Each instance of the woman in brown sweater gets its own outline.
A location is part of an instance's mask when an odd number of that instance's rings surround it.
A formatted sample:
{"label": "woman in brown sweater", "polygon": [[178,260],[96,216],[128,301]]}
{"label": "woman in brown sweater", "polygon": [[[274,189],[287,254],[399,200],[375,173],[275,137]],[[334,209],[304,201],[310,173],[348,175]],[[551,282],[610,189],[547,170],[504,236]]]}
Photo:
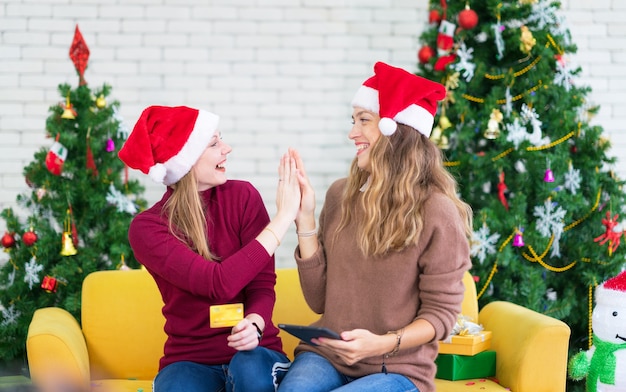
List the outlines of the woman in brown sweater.
{"label": "woman in brown sweater", "polygon": [[295,256],[305,297],[310,307],[322,316],[316,324],[340,332],[341,340],[319,338],[311,345],[301,343],[296,349],[296,357],[278,392],[303,391],[377,391],[434,391],[435,361],[438,348],[437,341],[446,337],[454,325],[460,311],[464,290],[462,276],[470,267],[469,243],[472,215],[470,207],[458,198],[455,181],[445,169],[439,149],[429,140],[438,101],[445,97],[445,88],[439,84],[383,63],[376,63],[375,74],[360,87],[353,101],[353,126],[348,136],[354,142],[357,152],[348,177],[337,181],[328,189],[319,220],[319,231],[314,220],[315,197],[298,151],[291,150],[299,171],[302,194],[301,206],[296,222],[299,243]]}

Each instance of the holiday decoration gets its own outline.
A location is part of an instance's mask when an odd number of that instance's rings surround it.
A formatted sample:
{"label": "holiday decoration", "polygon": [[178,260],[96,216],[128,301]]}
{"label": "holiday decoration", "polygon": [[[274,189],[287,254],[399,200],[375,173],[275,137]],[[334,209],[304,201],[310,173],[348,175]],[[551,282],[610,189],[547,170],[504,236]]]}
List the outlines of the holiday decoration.
{"label": "holiday decoration", "polygon": [[580,352],[571,358],[568,365],[568,372],[570,377],[575,380],[581,380],[586,378],[586,392],[601,392],[605,391],[626,392],[626,365],[626,270],[617,276],[609,279],[601,285],[596,288],[596,303],[592,313],[593,344],[589,350]]}
{"label": "holiday decoration", "polygon": [[438,24],[441,22],[442,16],[441,18],[441,14],[438,10],[434,9],[429,12],[429,23],[432,24]]}
{"label": "holiday decoration", "polygon": [[36,241],[37,243],[38,238],[37,234],[34,232],[32,228],[28,231],[27,231],[23,234],[22,235],[22,239],[23,243],[27,246],[31,246],[35,244]]}
{"label": "holiday decoration", "polygon": [[434,68],[435,71],[441,71],[445,70],[446,66],[454,60],[457,56],[452,51],[454,43],[454,33],[457,26],[452,23],[443,19],[440,24],[436,42],[437,46],[438,58],[435,63]]}
{"label": "holiday decoration", "polygon": [[66,214],[66,218],[64,224],[64,230],[62,234],[62,247],[60,253],[63,256],[72,256],[77,254],[77,251],[75,247],[74,241],[72,240],[71,225],[72,220],[71,217],[71,211],[72,210],[68,209]]}
{"label": "holiday decoration", "polygon": [[[109,144],[114,152],[116,145],[122,145],[129,133],[119,112],[120,103],[111,98],[112,87],[105,83],[93,90],[84,82],[84,78],[80,73],[72,85],[64,83],[58,86],[58,99],[51,100],[48,117],[42,125],[42,137],[53,137],[51,141],[35,152],[31,161],[26,163],[23,169],[24,178],[29,185],[16,197],[21,213],[16,213],[10,208],[0,209],[5,234],[1,239],[6,258],[0,261],[0,363],[26,363],[26,335],[35,310],[43,307],[56,306],[64,309],[80,321],[82,281],[93,271],[114,269],[122,253],[129,268],[139,268],[128,242],[128,228],[133,215],[108,202],[107,195],[113,189],[131,201],[136,211],[146,208],[146,202],[139,196],[143,189],[137,181],[129,179],[124,165],[115,154],[104,152]],[[82,72],[87,68],[86,47],[77,33],[71,57],[76,60],[77,71]]]}
{"label": "holiday decoration", "polygon": [[106,107],[106,100],[103,94],[100,94],[96,99],[95,103],[97,108],[101,109]]}
{"label": "holiday decoration", "polygon": [[90,142],[90,136],[91,128],[87,130],[86,145],[86,168],[90,171],[93,176],[97,176],[98,172],[93,155]]}
{"label": "holiday decoration", "polygon": [[519,230],[516,230],[512,245],[514,247],[524,247],[525,245],[523,238],[523,234],[522,230],[518,229]]}
{"label": "holiday decoration", "polygon": [[445,150],[449,148],[448,137],[442,134],[446,129],[451,127],[451,124],[448,118],[443,114],[439,119],[437,126],[434,127],[430,138],[440,149]]}
{"label": "holiday decoration", "polygon": [[14,234],[6,232],[3,236],[1,241],[2,245],[5,249],[6,250],[15,246],[15,239]]}
{"label": "holiday decoration", "polygon": [[45,276],[40,287],[49,293],[53,293],[57,291],[57,288],[58,282],[56,278],[49,276]]}
{"label": "holiday decoration", "polygon": [[43,188],[39,188],[36,190],[36,194],[38,201],[41,201],[43,197],[47,194],[47,191],[45,187],[41,187]]}
{"label": "holiday decoration", "polygon": [[504,171],[501,171],[499,175],[498,192],[498,197],[500,201],[507,211],[509,210],[509,206],[506,197],[505,193],[508,189],[504,180],[505,175]]}
{"label": "holiday decoration", "polygon": [[124,259],[124,255],[122,253],[120,263],[118,264],[117,269],[122,270],[131,270],[131,268],[126,264]]}
{"label": "holiday decoration", "polygon": [[475,11],[471,10],[468,3],[464,10],[458,14],[458,22],[460,27],[466,30],[470,30],[474,28],[478,23],[478,16]]}
{"label": "holiday decoration", "polygon": [[106,152],[114,152],[115,150],[115,144],[113,140],[114,139],[108,138],[106,142]]}
{"label": "holiday decoration", "polygon": [[458,62],[450,66],[450,68],[459,71],[462,75],[466,82],[470,82],[474,76],[474,73],[476,65],[472,62],[473,56],[473,48],[467,48],[465,43],[461,43],[460,46],[456,52],[458,58]]}
{"label": "holiday decoration", "polygon": [[62,247],[60,253],[63,256],[72,256],[77,254],[77,250],[74,246],[70,232],[65,231],[62,235]]}
{"label": "holiday decoration", "polygon": [[503,120],[503,116],[499,109],[493,109],[489,117],[487,128],[484,133],[484,138],[492,140],[498,138],[500,135],[500,124]]}
{"label": "holiday decoration", "polygon": [[527,133],[524,138],[529,141],[532,145],[538,146],[549,143],[549,140],[542,138],[542,131],[541,129],[542,123],[539,119],[539,116],[534,108],[524,103],[521,108],[521,112],[520,114],[524,124],[530,124],[532,128],[532,133],[528,135]]}
{"label": "holiday decoration", "polygon": [[568,167],[568,172],[564,174],[565,180],[564,187],[572,193],[570,194],[576,194],[578,189],[580,188],[581,181],[580,170],[574,169],[572,164],[570,160]]}
{"label": "holiday decoration", "polygon": [[40,279],[38,275],[43,269],[43,265],[37,263],[37,260],[35,256],[32,256],[29,262],[25,266],[25,273],[24,280],[28,285],[31,290],[34,285],[39,283]]}
{"label": "holiday decoration", "polygon": [[57,141],[55,141],[48,152],[46,156],[45,164],[48,170],[53,174],[57,176],[61,174],[65,160],[66,160],[68,152],[64,145],[63,145]]}
{"label": "holiday decoration", "polygon": [[63,111],[61,118],[65,119],[72,120],[76,118],[77,113],[72,104],[70,100],[69,94],[66,99],[66,101],[65,105],[62,105]]}
{"label": "holiday decoration", "polygon": [[[438,52],[426,63],[415,60],[419,75],[439,81],[446,86],[447,94],[436,118],[446,117],[452,126],[443,131],[436,126],[430,139],[440,147],[445,142],[447,149],[443,151],[446,167],[457,180],[460,197],[471,205],[474,215],[473,237],[471,243],[472,275],[477,277],[477,291],[480,307],[497,300],[509,301],[562,320],[571,327],[570,356],[590,346],[588,302],[581,300],[581,293],[625,268],[626,247],[617,245],[626,226],[625,181],[612,174],[617,161],[600,123],[591,124],[591,115],[600,109],[589,102],[590,89],[579,82],[579,76],[585,72],[571,62],[577,47],[559,10],[560,2],[546,0],[454,1],[431,0],[427,9],[443,11],[441,24],[424,24],[418,47],[430,46]],[[463,19],[468,3],[477,16],[477,25],[470,30]],[[580,383],[568,379],[568,392],[579,392]],[[458,27],[446,28],[448,23],[457,23]]]}
{"label": "holiday decoration", "polygon": [[75,29],[75,32],[72,44],[70,48],[69,55],[75,66],[77,72],[79,76],[79,85],[85,85],[84,72],[87,67],[87,64],[90,53],[86,43],[83,38],[82,34],[79,29],[78,24]]}
{"label": "holiday decoration", "polygon": [[135,205],[132,200],[131,200],[118,190],[112,185],[111,185],[108,192],[106,197],[106,201],[116,206],[118,212],[125,212],[133,215],[137,213],[137,209]]}
{"label": "holiday decoration", "polygon": [[618,214],[615,214],[611,219],[611,212],[607,210],[606,214],[606,218],[602,219],[602,223],[606,228],[605,233],[595,238],[593,242],[599,242],[599,245],[603,245],[608,242],[609,243],[608,248],[609,253],[612,254],[617,249],[620,244],[620,240],[623,232],[618,226]]}
{"label": "holiday decoration", "polygon": [[551,169],[549,168],[547,168],[544,174],[544,182],[546,182],[551,183],[555,181],[554,175]]}
{"label": "holiday decoration", "polygon": [[528,54],[532,50],[536,43],[536,39],[534,38],[532,33],[527,26],[521,26],[520,31],[521,29],[520,40],[520,50],[524,53]]}
{"label": "holiday decoration", "polygon": [[418,60],[422,63],[424,64],[429,62],[430,60],[435,54],[434,50],[429,46],[423,46],[418,52]]}
{"label": "holiday decoration", "polygon": [[500,237],[500,234],[496,233],[491,234],[489,229],[484,222],[482,226],[478,231],[474,231],[471,243],[471,255],[477,257],[481,263],[485,260],[488,254],[493,254],[496,252],[495,247],[496,243]]}

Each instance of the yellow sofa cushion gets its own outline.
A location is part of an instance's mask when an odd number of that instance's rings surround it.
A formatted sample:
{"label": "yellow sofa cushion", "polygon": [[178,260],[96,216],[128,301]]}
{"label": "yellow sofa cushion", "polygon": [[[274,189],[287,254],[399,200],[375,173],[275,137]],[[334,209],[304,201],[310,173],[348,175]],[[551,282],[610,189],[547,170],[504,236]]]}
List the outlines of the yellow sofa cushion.
{"label": "yellow sofa cushion", "polygon": [[[54,307],[37,309],[32,318],[37,322],[32,322],[29,327],[26,345],[31,378],[43,384],[60,382],[83,386],[90,377],[89,357],[81,329],[77,321],[70,313],[63,309]],[[43,389],[46,385],[41,385]]]}
{"label": "yellow sofa cushion", "polygon": [[87,276],[83,284],[82,299],[82,327],[89,354],[92,379],[152,379],[158,371],[159,360],[163,353],[163,348],[166,337],[164,330],[165,319],[161,311],[163,304],[159,291],[151,275],[146,270],[131,270],[129,271],[103,271]]}
{"label": "yellow sofa cushion", "polygon": [[472,391],[481,392],[494,392],[511,391],[507,388],[505,388],[492,380],[482,378],[484,379],[476,379],[452,381],[435,379],[436,392],[474,392]]}
{"label": "yellow sofa cushion", "polygon": [[[321,317],[312,311],[307,304],[304,298],[301,288],[297,269],[276,269],[277,281],[275,289],[277,296],[272,320],[275,325],[281,323],[286,324],[309,325]],[[298,344],[299,340],[286,332],[281,330],[279,334],[283,344],[283,350],[292,361],[294,350]]]}

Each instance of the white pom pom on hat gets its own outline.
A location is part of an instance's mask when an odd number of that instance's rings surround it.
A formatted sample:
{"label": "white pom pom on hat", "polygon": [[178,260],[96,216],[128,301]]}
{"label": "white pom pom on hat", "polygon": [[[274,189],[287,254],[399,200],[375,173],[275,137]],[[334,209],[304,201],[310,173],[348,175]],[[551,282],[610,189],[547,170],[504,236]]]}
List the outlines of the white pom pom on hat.
{"label": "white pom pom on hat", "polygon": [[151,167],[150,168],[148,174],[150,178],[156,182],[162,183],[164,180],[167,173],[167,170],[165,166],[161,163],[157,163]]}
{"label": "white pom pom on hat", "polygon": [[379,127],[382,133],[387,136],[392,135],[397,128],[397,123],[408,125],[429,138],[434,122],[434,116],[437,110],[437,103],[446,96],[446,91],[444,86],[438,83],[410,73],[400,68],[394,67],[382,62],[377,62],[374,67],[375,74],[364,82],[355,95],[352,101],[352,107],[361,107],[380,115]]}
{"label": "white pom pom on hat", "polygon": [[118,153],[119,158],[129,167],[142,171],[155,181],[168,185],[174,184],[190,171],[201,155],[215,134],[219,121],[219,117],[212,113],[183,106],[172,107],[160,106],[150,106],[144,110],[134,127],[130,135]]}
{"label": "white pom pom on hat", "polygon": [[381,118],[378,125],[380,130],[383,135],[388,136],[392,135],[396,130],[397,128],[397,124],[393,119],[386,117],[385,118]]}
{"label": "white pom pom on hat", "polygon": [[610,305],[623,306],[626,302],[626,271],[624,271],[615,277],[609,279],[597,287],[595,292],[596,294],[596,303],[600,303]]}

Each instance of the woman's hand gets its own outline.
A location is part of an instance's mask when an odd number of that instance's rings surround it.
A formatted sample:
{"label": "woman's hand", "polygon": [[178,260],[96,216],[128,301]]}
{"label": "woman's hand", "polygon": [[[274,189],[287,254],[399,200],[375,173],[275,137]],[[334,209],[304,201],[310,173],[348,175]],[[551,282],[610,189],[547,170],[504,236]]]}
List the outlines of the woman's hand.
{"label": "woman's hand", "polygon": [[278,184],[276,201],[277,209],[277,215],[284,215],[289,222],[290,223],[294,221],[298,212],[300,206],[301,192],[299,182],[298,170],[296,164],[296,160],[287,153],[282,156],[279,167],[279,184]]}
{"label": "woman's hand", "polygon": [[[306,173],[304,166],[304,164],[298,151],[294,149],[289,149],[289,156],[294,159],[296,165],[301,195],[300,207],[296,219],[296,224],[300,230],[300,222],[303,226],[301,230],[308,231],[315,228],[314,212],[315,210],[315,195],[314,190]],[[306,225],[310,225],[312,219],[313,228],[305,228]]]}
{"label": "woman's hand", "polygon": [[396,338],[394,334],[378,335],[374,334],[367,330],[363,329],[355,329],[350,331],[345,331],[340,334],[342,339],[323,338],[313,339],[312,341],[320,346],[329,350],[338,357],[341,361],[350,366],[366,358],[378,356],[381,356],[392,351],[396,342]]}
{"label": "woman's hand", "polygon": [[231,333],[227,338],[229,347],[239,351],[247,351],[252,350],[258,346],[260,342],[258,336],[257,330],[250,320],[245,318],[232,328]]}

